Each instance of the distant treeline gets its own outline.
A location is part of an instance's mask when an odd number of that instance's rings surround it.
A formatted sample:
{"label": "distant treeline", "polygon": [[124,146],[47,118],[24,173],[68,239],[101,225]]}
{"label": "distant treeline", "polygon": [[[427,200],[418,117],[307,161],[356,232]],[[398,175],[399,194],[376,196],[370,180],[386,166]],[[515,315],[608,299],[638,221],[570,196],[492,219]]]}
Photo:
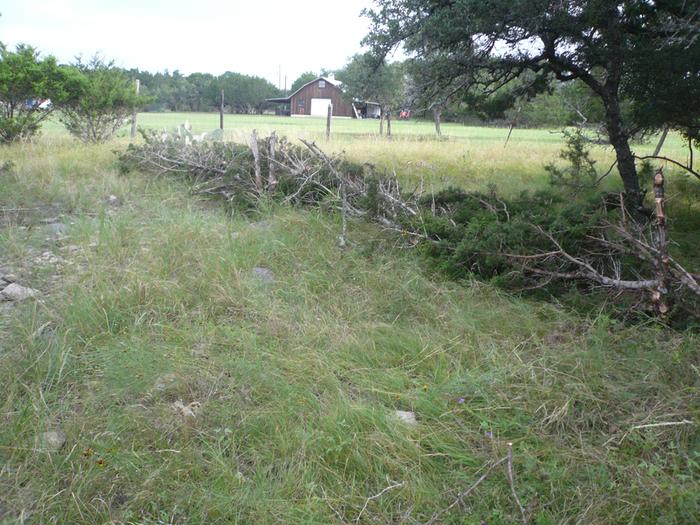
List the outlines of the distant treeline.
{"label": "distant treeline", "polygon": [[264,99],[280,96],[280,90],[264,78],[231,72],[227,72],[219,76],[206,73],[195,73],[185,76],[176,70],[171,73],[167,71],[154,73],[133,69],[124,71],[131,77],[140,79],[141,93],[151,98],[151,102],[145,107],[143,111],[161,112],[165,111],[182,112],[203,112],[212,111],[219,108],[221,92],[224,89],[225,111],[232,113],[260,113],[271,107]]}
{"label": "distant treeline", "polygon": [[[256,114],[275,109],[276,105],[267,103],[265,99],[283,96],[283,92],[265,78],[232,72],[227,72],[218,76],[206,73],[181,74],[178,70],[153,73],[136,69],[124,70],[132,78],[140,80],[142,94],[150,98],[151,102],[144,107],[145,112],[205,112],[218,110],[222,88],[224,92],[225,112],[240,114]],[[602,120],[603,113],[584,86],[573,84],[554,84],[550,92],[540,94],[513,107],[512,102],[503,97],[495,97],[485,104],[480,104],[478,108],[468,100],[458,99],[447,105],[442,117],[446,121],[480,124],[506,125],[510,123],[527,127],[546,127],[567,126],[587,118],[589,124]],[[412,106],[410,90],[398,96],[406,101],[401,105],[414,110],[414,116],[432,119],[431,113]],[[314,73],[307,72],[294,82],[287,94],[303,83],[313,79]]]}
{"label": "distant treeline", "polygon": [[[507,126],[512,124],[518,127],[543,128],[554,128],[578,125],[597,126],[604,122],[604,110],[601,103],[595,98],[587,87],[579,82],[564,83],[553,81],[549,90],[530,97],[513,97],[509,92],[491,96],[476,102],[467,96],[461,98],[456,97],[445,106],[442,115],[443,120],[449,122],[457,122],[470,125],[484,125]],[[432,118],[431,111],[414,107],[413,115],[428,119]],[[623,105],[623,112],[627,109]]]}

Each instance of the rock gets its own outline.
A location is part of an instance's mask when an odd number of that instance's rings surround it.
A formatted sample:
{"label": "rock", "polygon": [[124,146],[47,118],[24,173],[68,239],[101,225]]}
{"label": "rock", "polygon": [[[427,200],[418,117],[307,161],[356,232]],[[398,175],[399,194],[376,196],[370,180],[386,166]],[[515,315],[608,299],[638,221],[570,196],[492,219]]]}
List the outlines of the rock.
{"label": "rock", "polygon": [[118,197],[114,195],[110,195],[107,199],[107,203],[111,206],[120,206],[120,201]]}
{"label": "rock", "polygon": [[39,257],[35,257],[34,261],[36,264],[49,265],[54,265],[63,264],[65,260],[61,257],[56,255],[49,251],[45,251]]}
{"label": "rock", "polygon": [[199,343],[193,347],[191,351],[191,355],[196,358],[209,359],[208,346],[206,343]]}
{"label": "rock", "polygon": [[66,441],[66,435],[63,431],[59,430],[57,431],[50,431],[39,434],[37,441],[38,448],[48,451],[55,452],[62,448]]}
{"label": "rock", "polygon": [[22,301],[36,296],[39,292],[31,288],[21,286],[15,283],[11,283],[0,292],[0,299],[8,301]]}
{"label": "rock", "polygon": [[252,230],[257,231],[267,231],[271,230],[272,226],[272,225],[271,221],[267,220],[263,220],[255,222],[249,224],[249,228]]}
{"label": "rock", "polygon": [[17,276],[13,274],[6,274],[1,277],[1,280],[6,282],[7,283],[13,283],[17,281]]}
{"label": "rock", "polygon": [[159,377],[158,377],[153,387],[153,390],[160,391],[166,390],[170,386],[176,382],[178,378],[175,373],[167,373]]}
{"label": "rock", "polygon": [[12,309],[16,307],[14,303],[10,302],[5,302],[0,300],[0,316],[5,314],[9,314],[12,310]]}
{"label": "rock", "polygon": [[262,281],[262,282],[269,283],[274,281],[274,276],[273,272],[269,269],[264,267],[255,267],[251,270],[254,277]]}
{"label": "rock", "polygon": [[415,416],[415,412],[407,411],[396,410],[395,415],[398,419],[405,423],[409,425],[416,425],[417,421]]}
{"label": "rock", "polygon": [[48,233],[54,237],[61,237],[65,234],[66,230],[66,225],[60,222],[53,222],[46,225],[45,228]]}

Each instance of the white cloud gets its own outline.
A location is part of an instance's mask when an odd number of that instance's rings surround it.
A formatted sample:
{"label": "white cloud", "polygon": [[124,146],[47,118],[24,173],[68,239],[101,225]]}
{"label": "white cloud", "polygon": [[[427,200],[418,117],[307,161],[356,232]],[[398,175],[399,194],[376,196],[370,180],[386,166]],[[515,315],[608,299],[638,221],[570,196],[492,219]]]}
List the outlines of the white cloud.
{"label": "white cloud", "polygon": [[360,50],[360,41],[367,31],[368,22],[359,16],[362,8],[370,6],[370,0],[305,0],[298,2],[281,1],[203,0],[198,1],[128,0],[115,1],[81,0],[25,0],[3,9],[0,21],[0,40],[11,45],[24,42],[37,46],[42,52],[54,54],[60,61],[69,61],[77,55],[89,56],[97,52],[125,67],[136,67],[152,71],[177,69],[186,74],[199,71],[219,74],[227,70],[262,76],[277,84],[279,67],[287,76],[289,85],[302,71],[341,67],[349,56]]}

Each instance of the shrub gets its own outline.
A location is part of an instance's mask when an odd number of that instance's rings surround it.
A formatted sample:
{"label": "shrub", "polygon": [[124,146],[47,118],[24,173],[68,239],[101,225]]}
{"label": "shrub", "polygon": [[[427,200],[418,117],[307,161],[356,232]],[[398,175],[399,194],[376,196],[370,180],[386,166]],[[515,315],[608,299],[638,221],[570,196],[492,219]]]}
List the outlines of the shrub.
{"label": "shrub", "polygon": [[76,94],[61,108],[60,119],[71,134],[84,142],[100,143],[110,139],[116,131],[126,124],[131,114],[139,107],[148,102],[150,98],[136,95],[133,82],[121,69],[115,68],[113,62],[106,62],[96,55],[86,63],[76,62],[75,68],[79,75]]}
{"label": "shrub", "polygon": [[562,168],[551,163],[545,166],[545,170],[550,174],[550,185],[559,188],[568,188],[576,193],[594,188],[598,184],[599,176],[595,167],[596,162],[590,156],[589,142],[581,128],[577,128],[573,131],[563,130],[565,141],[565,148],[560,152],[559,157],[567,162],[566,166]]}
{"label": "shrub", "polygon": [[57,105],[69,99],[74,94],[76,85],[76,76],[70,68],[59,67],[52,56],[40,59],[39,54],[33,47],[19,44],[14,52],[0,46],[0,143],[9,143],[30,138],[37,134],[43,121],[47,119]]}

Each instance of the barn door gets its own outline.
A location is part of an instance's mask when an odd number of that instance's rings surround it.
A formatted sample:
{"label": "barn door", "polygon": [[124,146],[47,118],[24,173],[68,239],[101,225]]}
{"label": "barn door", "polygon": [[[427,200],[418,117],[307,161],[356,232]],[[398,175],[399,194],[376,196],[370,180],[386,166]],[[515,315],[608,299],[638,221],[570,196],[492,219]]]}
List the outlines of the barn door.
{"label": "barn door", "polygon": [[328,106],[332,103],[331,99],[325,98],[311,98],[311,116],[326,117],[328,110]]}

